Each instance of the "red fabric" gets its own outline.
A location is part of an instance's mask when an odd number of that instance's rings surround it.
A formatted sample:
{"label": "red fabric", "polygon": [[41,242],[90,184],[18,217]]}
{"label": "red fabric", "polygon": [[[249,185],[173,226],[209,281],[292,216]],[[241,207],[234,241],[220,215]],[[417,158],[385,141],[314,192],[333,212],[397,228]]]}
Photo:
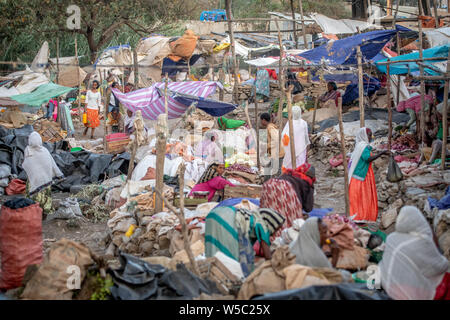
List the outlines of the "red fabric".
{"label": "red fabric", "polygon": [[316,180],[315,178],[310,178],[310,177],[306,175],[306,173],[311,167],[312,166],[308,163],[304,163],[304,164],[298,167],[294,170],[290,169],[286,169],[284,166],[282,169],[282,173],[292,175],[298,178],[302,179],[306,181],[312,186],[313,184]]}
{"label": "red fabric", "polygon": [[106,140],[107,142],[118,141],[125,140],[129,138],[129,136],[125,133],[114,133],[112,134],[106,135]]}
{"label": "red fabric", "polygon": [[377,220],[378,212],[378,204],[377,195],[374,172],[373,173],[372,164],[370,164],[365,180],[363,181],[353,178],[351,179],[349,187],[350,209],[350,216],[357,215],[353,220],[356,222],[373,222]]}
{"label": "red fabric", "polygon": [[270,77],[275,80],[278,80],[276,71],[273,69],[265,69],[269,74]]}
{"label": "red fabric", "polygon": [[25,193],[26,189],[26,183],[23,181],[19,179],[14,179],[12,180],[11,180],[8,186],[5,190],[6,194],[9,195],[14,195],[21,194]]}
{"label": "red fabric", "polygon": [[291,227],[294,220],[303,218],[302,209],[302,205],[293,187],[288,181],[274,179],[270,179],[264,183],[261,194],[260,205],[261,208],[269,208],[274,210],[280,214],[286,219],[281,229],[278,230],[271,238],[271,240],[281,235],[282,230]]}
{"label": "red fabric", "polygon": [[436,289],[436,293],[434,299],[435,300],[450,300],[450,273],[447,272],[444,277],[442,281]]}
{"label": "red fabric", "polygon": [[42,222],[42,210],[37,202],[27,207],[18,209],[11,209],[3,205],[1,210],[0,219],[0,249],[1,261],[0,284],[0,289],[7,290],[20,287],[27,267],[34,264],[41,264],[43,257]]}
{"label": "red fabric", "polygon": [[99,126],[100,126],[99,113],[99,112],[100,111],[87,108],[86,110],[87,116],[87,122],[84,127],[95,128]]}

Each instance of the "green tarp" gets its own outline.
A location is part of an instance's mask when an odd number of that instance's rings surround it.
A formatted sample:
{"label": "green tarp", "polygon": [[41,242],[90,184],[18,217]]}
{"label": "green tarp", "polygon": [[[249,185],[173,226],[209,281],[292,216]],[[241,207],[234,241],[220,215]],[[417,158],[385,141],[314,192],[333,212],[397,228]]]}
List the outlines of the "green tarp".
{"label": "green tarp", "polygon": [[45,103],[46,103],[52,98],[60,96],[73,90],[74,88],[67,87],[58,85],[53,83],[49,83],[40,86],[32,92],[30,93],[15,95],[10,98],[14,100],[25,105],[36,106],[40,106]]}

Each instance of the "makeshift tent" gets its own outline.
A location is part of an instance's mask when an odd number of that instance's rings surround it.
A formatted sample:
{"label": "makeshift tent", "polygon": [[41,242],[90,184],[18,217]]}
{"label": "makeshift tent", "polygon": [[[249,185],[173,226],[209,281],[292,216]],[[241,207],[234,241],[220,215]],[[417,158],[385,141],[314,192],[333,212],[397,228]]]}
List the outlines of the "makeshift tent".
{"label": "makeshift tent", "polygon": [[326,63],[330,65],[344,65],[357,64],[357,46],[360,46],[362,55],[363,62],[369,61],[377,55],[385,45],[400,30],[396,29],[397,30],[390,30],[374,31],[356,35],[341,40],[331,41],[327,44],[300,54],[298,56],[306,59],[316,64],[320,64],[324,59]]}
{"label": "makeshift tent", "polygon": [[312,13],[311,16],[321,28],[325,33],[338,34],[353,34],[358,32],[358,30],[363,31],[369,29],[381,29],[382,27],[378,25],[372,24],[368,22],[348,19],[338,19],[340,20],[333,19],[318,13]]}
{"label": "makeshift tent", "polygon": [[47,77],[44,73],[35,72],[27,67],[26,70],[15,72],[7,76],[13,79],[19,81],[14,87],[9,87],[9,83],[2,87],[0,87],[0,97],[9,97],[20,94],[30,93],[41,85],[49,83],[49,79]]}
{"label": "makeshift tent", "polygon": [[[391,64],[390,69],[390,75],[403,74],[408,74],[408,73],[420,71],[417,63],[413,62],[406,62],[400,63]],[[450,46],[449,44],[441,46],[431,48],[423,51],[423,58],[442,57],[442,60],[437,60],[440,61],[447,61],[448,53]],[[415,59],[419,59],[419,52],[411,53],[394,57],[389,60],[393,61],[399,61]],[[380,63],[388,61],[386,59],[375,62],[378,70],[386,74],[386,65],[380,65]],[[437,75],[438,73],[428,68],[424,68],[425,72],[432,75]],[[436,63],[437,61],[430,62],[425,61],[424,64],[430,65],[434,65],[436,67],[440,67]]]}
{"label": "makeshift tent", "polygon": [[[171,98],[184,105],[189,106],[194,105],[196,107],[213,116],[219,117],[224,115],[234,110],[238,106],[231,103],[227,103],[201,97],[180,93],[168,90],[168,94]],[[157,89],[162,97],[164,95],[163,90],[157,88]]]}
{"label": "makeshift tent", "polygon": [[[159,82],[150,87],[131,92],[125,94],[116,89],[112,89],[115,95],[126,108],[134,112],[141,109],[143,117],[150,120],[156,120],[158,115],[165,112],[164,99],[163,95],[165,83]],[[197,97],[205,98],[214,93],[217,87],[224,88],[220,82],[204,81],[190,81],[188,82],[174,82],[168,83],[168,90],[176,93],[189,95]],[[168,94],[168,107],[169,119],[173,119],[182,116],[189,106],[177,101],[178,100],[188,103],[192,102],[192,98],[188,99],[179,95],[177,99]],[[211,109],[206,107],[202,110],[206,112],[219,113],[217,106]],[[221,103],[224,112],[230,108],[230,104],[225,104]]]}
{"label": "makeshift tent", "polygon": [[51,98],[60,96],[73,90],[73,88],[66,87],[51,83],[50,83],[39,86],[37,89],[30,93],[15,95],[10,98],[25,105],[36,106],[40,106],[43,104],[48,102]]}

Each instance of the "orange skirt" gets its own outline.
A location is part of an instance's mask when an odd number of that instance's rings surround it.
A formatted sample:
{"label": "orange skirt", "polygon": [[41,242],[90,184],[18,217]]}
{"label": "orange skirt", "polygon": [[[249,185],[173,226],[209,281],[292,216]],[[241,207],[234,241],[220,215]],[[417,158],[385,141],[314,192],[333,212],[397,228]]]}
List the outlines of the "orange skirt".
{"label": "orange skirt", "polygon": [[372,164],[370,164],[365,180],[363,181],[353,178],[351,179],[349,187],[350,209],[350,216],[357,215],[353,220],[356,222],[374,222],[377,220],[378,212],[378,204],[377,195],[374,172],[373,173]]}
{"label": "orange skirt", "polygon": [[99,116],[99,111],[97,110],[90,109],[88,108],[86,112],[87,114],[87,124],[86,122],[85,126],[91,128],[95,128],[99,126],[100,124]]}

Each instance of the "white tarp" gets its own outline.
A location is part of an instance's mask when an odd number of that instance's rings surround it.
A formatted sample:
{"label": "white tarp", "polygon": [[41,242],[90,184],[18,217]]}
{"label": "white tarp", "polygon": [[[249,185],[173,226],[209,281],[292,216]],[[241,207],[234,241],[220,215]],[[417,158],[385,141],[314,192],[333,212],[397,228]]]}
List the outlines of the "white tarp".
{"label": "white tarp", "polygon": [[353,34],[358,32],[357,27],[361,31],[372,28],[381,29],[382,27],[363,21],[354,20],[348,19],[342,19],[338,20],[334,19],[328,17],[314,12],[311,16],[316,22],[320,26],[324,33],[335,34]]}
{"label": "white tarp", "polygon": [[35,71],[36,72],[43,72],[46,70],[49,59],[49,46],[47,41],[45,41],[41,47],[39,51],[35,57],[31,65],[31,70]]}
{"label": "white tarp", "polygon": [[32,70],[27,67],[27,69],[23,71],[16,72],[9,75],[8,77],[15,78],[22,78],[20,82],[14,87],[10,88],[6,85],[0,88],[0,97],[10,97],[14,95],[26,93],[30,93],[31,92],[41,85],[49,83],[48,79],[44,73],[33,72]]}
{"label": "white tarp", "polygon": [[[404,82],[405,76],[400,76],[400,95],[399,102],[405,101],[409,99],[410,95],[408,90]],[[397,84],[398,76],[396,75],[392,75],[390,76],[391,80],[390,82],[391,86],[391,92],[393,95],[394,106],[396,107],[397,105]]]}
{"label": "white tarp", "polygon": [[439,46],[450,43],[450,27],[442,27],[444,28],[434,29],[436,30],[426,31],[424,32],[430,44],[430,47],[434,47]]}
{"label": "white tarp", "polygon": [[[279,46],[275,45],[269,45],[264,47],[254,48],[248,48],[236,41],[235,43],[235,47],[236,55],[246,58],[248,57],[249,53],[254,52],[262,52],[267,51],[273,49],[279,48]],[[227,37],[223,39],[220,43],[221,44],[226,43],[230,43],[230,39],[228,35]]]}

